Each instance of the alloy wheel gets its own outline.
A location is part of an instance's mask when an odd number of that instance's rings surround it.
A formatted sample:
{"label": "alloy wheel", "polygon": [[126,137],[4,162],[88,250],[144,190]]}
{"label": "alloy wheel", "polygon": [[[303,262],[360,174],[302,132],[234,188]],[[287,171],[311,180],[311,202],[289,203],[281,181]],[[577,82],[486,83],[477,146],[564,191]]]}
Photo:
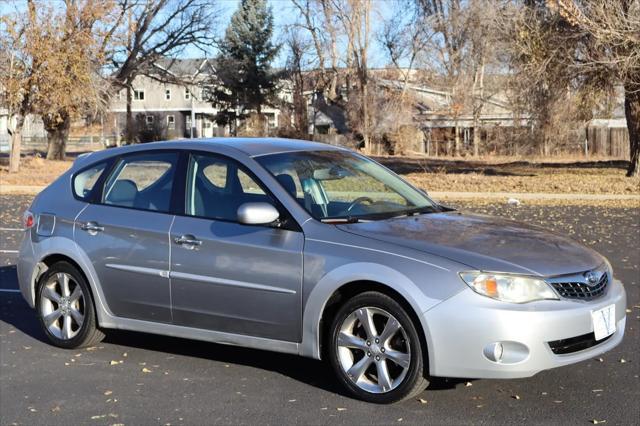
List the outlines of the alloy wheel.
{"label": "alloy wheel", "polygon": [[67,340],[73,339],[80,331],[84,322],[85,316],[85,298],[81,286],[75,281],[71,275],[63,272],[59,272],[49,277],[41,292],[40,309],[40,313],[44,324],[48,331],[58,339]]}
{"label": "alloy wheel", "polygon": [[391,314],[379,308],[373,307],[362,307],[357,309],[345,318],[337,336],[337,357],[344,372],[350,380],[362,390],[372,393],[386,393],[398,387],[403,381],[409,369],[411,362],[411,349],[410,342],[404,329],[398,320]]}

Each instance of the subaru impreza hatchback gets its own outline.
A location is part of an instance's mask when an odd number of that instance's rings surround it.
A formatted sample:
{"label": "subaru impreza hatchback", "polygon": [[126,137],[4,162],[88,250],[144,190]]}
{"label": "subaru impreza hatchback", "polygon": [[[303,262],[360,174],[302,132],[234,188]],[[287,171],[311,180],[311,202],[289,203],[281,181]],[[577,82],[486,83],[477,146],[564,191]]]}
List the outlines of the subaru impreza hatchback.
{"label": "subaru impreza hatchback", "polygon": [[592,358],[619,345],[624,335],[626,295],[622,284],[613,277],[610,264],[603,256],[567,238],[512,221],[462,213],[440,205],[384,167],[357,153],[323,144],[279,139],[213,139],[209,140],[162,142],[107,150],[78,157],[72,168],[39,194],[25,215],[25,232],[18,265],[20,289],[28,304],[35,308],[45,333],[56,346],[71,348],[97,344],[104,329],[118,328],[289,353],[330,361],[339,381],[356,397],[378,403],[396,402],[423,392],[431,376],[474,378],[516,378]]}

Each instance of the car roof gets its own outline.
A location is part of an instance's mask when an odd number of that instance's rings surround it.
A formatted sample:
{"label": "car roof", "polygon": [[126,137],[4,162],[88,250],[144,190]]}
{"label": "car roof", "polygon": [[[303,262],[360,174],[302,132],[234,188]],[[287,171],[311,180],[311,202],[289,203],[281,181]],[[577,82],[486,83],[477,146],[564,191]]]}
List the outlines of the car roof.
{"label": "car roof", "polygon": [[181,149],[219,152],[224,153],[225,150],[233,149],[251,157],[280,153],[303,151],[338,150],[345,150],[347,149],[318,142],[280,138],[266,138],[227,137],[223,138],[211,138],[187,139],[136,144],[100,151],[80,156],[76,162],[75,166],[79,166],[102,159],[131,152],[143,151],[160,148],[165,149]]}

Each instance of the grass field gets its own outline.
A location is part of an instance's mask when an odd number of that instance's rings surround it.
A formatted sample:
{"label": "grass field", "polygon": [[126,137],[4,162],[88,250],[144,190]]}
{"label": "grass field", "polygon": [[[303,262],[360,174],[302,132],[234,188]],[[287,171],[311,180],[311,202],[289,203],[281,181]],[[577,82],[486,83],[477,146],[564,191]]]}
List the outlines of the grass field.
{"label": "grass field", "polygon": [[[580,194],[619,194],[636,195],[640,194],[640,179],[625,177],[626,162],[621,161],[573,162],[545,162],[507,161],[503,159],[496,161],[487,160],[475,161],[431,159],[404,157],[378,157],[377,160],[405,178],[412,183],[430,192],[506,192],[529,193]],[[65,161],[48,161],[36,156],[29,156],[22,159],[20,173],[9,174],[5,157],[0,164],[0,185],[28,185],[43,186],[48,184],[70,167],[73,159]]]}

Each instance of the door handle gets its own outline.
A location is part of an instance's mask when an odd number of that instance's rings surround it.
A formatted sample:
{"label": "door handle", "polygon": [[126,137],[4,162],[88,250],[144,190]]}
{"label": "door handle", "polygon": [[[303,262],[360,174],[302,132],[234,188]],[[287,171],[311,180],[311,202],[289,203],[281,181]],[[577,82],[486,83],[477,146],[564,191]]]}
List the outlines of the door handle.
{"label": "door handle", "polygon": [[94,235],[100,232],[104,231],[104,227],[93,221],[89,221],[81,225],[81,229],[88,232],[89,234]]}
{"label": "door handle", "polygon": [[202,241],[197,239],[192,235],[182,235],[182,236],[174,238],[174,241],[176,244],[186,246],[186,248],[194,248],[201,245]]}

